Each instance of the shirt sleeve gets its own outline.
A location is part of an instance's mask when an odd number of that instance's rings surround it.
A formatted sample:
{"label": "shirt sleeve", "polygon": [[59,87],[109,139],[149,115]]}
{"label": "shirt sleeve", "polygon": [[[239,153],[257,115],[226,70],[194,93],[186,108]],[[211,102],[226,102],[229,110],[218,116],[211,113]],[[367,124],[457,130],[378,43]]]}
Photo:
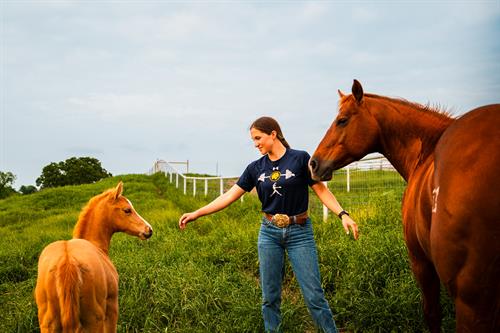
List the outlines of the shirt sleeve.
{"label": "shirt sleeve", "polygon": [[255,178],[252,174],[251,169],[251,165],[250,165],[248,166],[247,166],[243,173],[238,180],[236,184],[244,190],[244,191],[249,192],[255,187]]}
{"label": "shirt sleeve", "polygon": [[319,182],[314,180],[313,181],[312,176],[309,166],[310,155],[306,152],[304,152],[304,161],[305,173],[307,176],[307,182],[309,186],[311,186],[317,183]]}

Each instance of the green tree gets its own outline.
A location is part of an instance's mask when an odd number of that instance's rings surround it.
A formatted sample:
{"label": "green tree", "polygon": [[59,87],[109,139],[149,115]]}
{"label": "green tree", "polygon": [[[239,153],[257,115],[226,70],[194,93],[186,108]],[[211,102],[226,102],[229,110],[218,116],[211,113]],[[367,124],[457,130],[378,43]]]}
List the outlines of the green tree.
{"label": "green tree", "polygon": [[23,195],[31,194],[37,192],[37,188],[35,186],[31,185],[26,185],[28,186],[22,185],[19,190]]}
{"label": "green tree", "polygon": [[0,199],[6,198],[7,197],[15,193],[17,193],[16,192],[12,186],[16,178],[16,177],[13,173],[0,171]]}
{"label": "green tree", "polygon": [[53,162],[43,168],[41,176],[36,181],[36,185],[42,188],[65,186],[66,185],[75,185],[93,183],[101,179],[112,176],[112,175],[103,168],[100,161],[94,158],[88,157],[72,157],[64,161],[57,163]]}
{"label": "green tree", "polygon": [[48,187],[57,187],[66,185],[66,181],[65,176],[63,172],[64,162],[57,163],[53,162],[43,168],[42,173],[40,177],[36,179],[36,185],[43,188]]}

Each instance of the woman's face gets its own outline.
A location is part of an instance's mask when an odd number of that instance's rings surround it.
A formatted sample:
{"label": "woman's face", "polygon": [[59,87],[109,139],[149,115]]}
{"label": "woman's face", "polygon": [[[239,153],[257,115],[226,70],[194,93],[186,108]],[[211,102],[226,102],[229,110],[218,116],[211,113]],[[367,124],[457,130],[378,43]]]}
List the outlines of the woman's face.
{"label": "woman's face", "polygon": [[251,128],[250,131],[251,137],[254,143],[254,145],[259,151],[262,155],[264,155],[272,151],[272,149],[274,142],[276,138],[276,132],[272,130],[271,134],[267,134],[255,128]]}

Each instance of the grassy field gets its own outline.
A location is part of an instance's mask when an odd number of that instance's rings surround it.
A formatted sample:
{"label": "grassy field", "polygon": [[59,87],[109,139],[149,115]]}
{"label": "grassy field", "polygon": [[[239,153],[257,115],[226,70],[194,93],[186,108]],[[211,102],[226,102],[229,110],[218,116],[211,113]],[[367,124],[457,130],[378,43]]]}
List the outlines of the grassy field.
{"label": "grassy field", "polygon": [[[52,241],[70,238],[80,210],[92,196],[116,185],[119,180],[124,181],[124,193],[133,203],[138,212],[153,225],[155,232],[150,240],[144,241],[122,234],[115,234],[109,254],[120,275],[120,305],[119,332],[263,332],[260,310],[260,294],[256,245],[259,226],[259,202],[254,195],[246,195],[243,202],[237,202],[225,210],[189,225],[184,232],[178,231],[177,222],[182,213],[196,209],[212,198],[186,196],[163,176],[158,174],[153,176],[131,175],[110,178],[95,184],[48,189],[32,195],[11,197],[0,202],[0,332],[39,332],[33,295],[37,272],[37,259],[43,248]],[[337,218],[322,222],[320,207],[311,209],[319,255],[323,286],[339,327],[348,332],[425,332],[420,303],[420,296],[409,268],[408,258],[402,235],[400,212],[401,187],[361,192],[355,189],[350,193],[334,190],[345,208],[351,211],[361,230],[360,240],[354,241],[344,233]],[[287,265],[284,285],[282,311],[285,332],[315,332],[291,269]],[[452,331],[454,326],[452,308],[448,299],[443,292],[445,331]],[[312,205],[321,206],[313,200]]]}

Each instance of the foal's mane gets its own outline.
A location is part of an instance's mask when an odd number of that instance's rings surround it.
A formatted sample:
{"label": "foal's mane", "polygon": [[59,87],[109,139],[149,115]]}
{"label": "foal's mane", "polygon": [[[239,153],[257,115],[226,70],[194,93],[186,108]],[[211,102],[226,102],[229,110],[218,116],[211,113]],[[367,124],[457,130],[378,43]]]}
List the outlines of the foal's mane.
{"label": "foal's mane", "polygon": [[110,189],[98,195],[97,195],[90,199],[86,206],[84,207],[79,215],[79,217],[73,233],[74,234],[78,232],[81,233],[87,226],[86,222],[90,219],[91,215],[98,203],[102,200],[107,199],[105,198],[115,191],[112,189]]}

